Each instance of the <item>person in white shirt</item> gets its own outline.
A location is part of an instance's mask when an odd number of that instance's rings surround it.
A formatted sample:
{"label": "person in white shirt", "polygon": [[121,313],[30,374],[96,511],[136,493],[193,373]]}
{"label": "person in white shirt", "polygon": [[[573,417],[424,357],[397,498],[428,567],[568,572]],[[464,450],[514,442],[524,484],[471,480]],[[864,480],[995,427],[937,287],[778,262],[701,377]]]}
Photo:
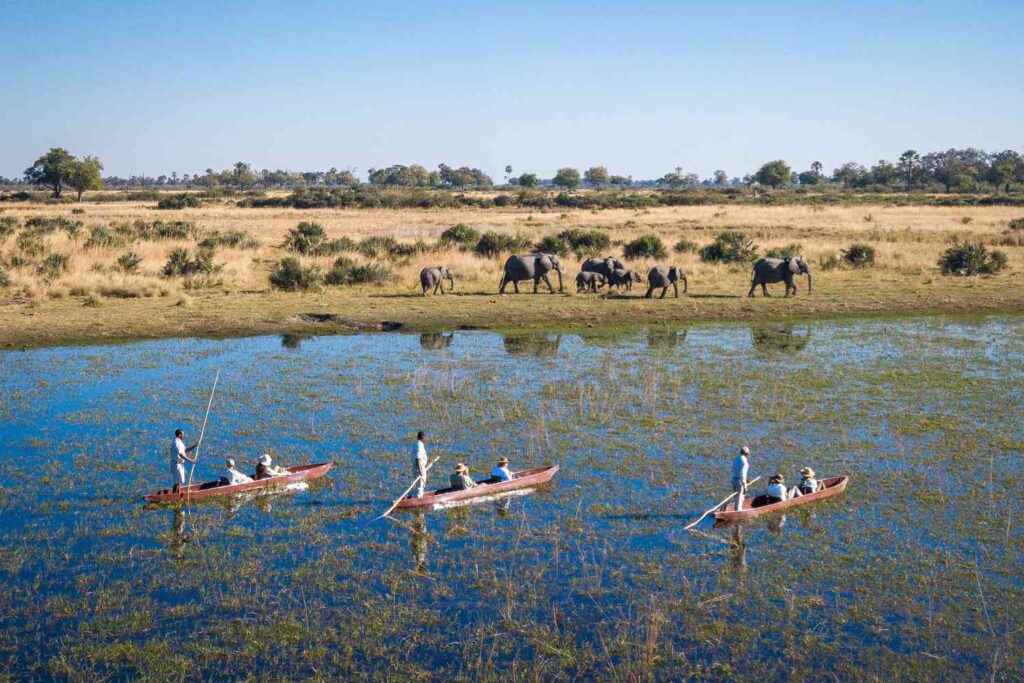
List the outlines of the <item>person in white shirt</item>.
{"label": "person in white shirt", "polygon": [[412,458],[413,474],[418,477],[418,482],[413,497],[417,498],[422,497],[425,489],[427,474],[428,455],[425,448],[426,434],[422,431],[417,432],[417,440]]}
{"label": "person in white shirt", "polygon": [[784,477],[780,472],[771,477],[769,484],[766,491],[767,504],[771,504],[787,500],[788,496]]}
{"label": "person in white shirt", "polygon": [[227,485],[233,485],[253,482],[252,478],[242,473],[235,469],[236,465],[235,461],[231,459],[226,460],[227,470]]}
{"label": "person in white shirt", "polygon": [[819,483],[817,479],[815,471],[807,466],[800,470],[801,478],[794,490],[795,495],[807,495],[816,492],[819,487]]}
{"label": "person in white shirt", "polygon": [[510,481],[513,477],[508,467],[509,461],[507,457],[500,457],[496,467],[491,471],[490,476],[493,479],[497,479],[500,481]]}
{"label": "person in white shirt", "polygon": [[731,484],[733,492],[737,494],[737,498],[736,511],[741,510],[748,486],[749,464],[748,458],[750,451],[748,447],[744,446],[740,450],[739,454],[735,457],[732,463]]}
{"label": "person in white shirt", "polygon": [[174,440],[172,446],[172,477],[174,481],[173,488],[173,493],[178,493],[186,481],[185,474],[185,462],[195,463],[196,459],[188,455],[189,452],[193,451],[197,448],[197,444],[186,447],[184,441],[184,432],[180,429],[176,429],[174,435]]}
{"label": "person in white shirt", "polygon": [[255,479],[262,479],[290,474],[290,471],[285,468],[272,465],[272,459],[269,454],[265,453],[258,459]]}

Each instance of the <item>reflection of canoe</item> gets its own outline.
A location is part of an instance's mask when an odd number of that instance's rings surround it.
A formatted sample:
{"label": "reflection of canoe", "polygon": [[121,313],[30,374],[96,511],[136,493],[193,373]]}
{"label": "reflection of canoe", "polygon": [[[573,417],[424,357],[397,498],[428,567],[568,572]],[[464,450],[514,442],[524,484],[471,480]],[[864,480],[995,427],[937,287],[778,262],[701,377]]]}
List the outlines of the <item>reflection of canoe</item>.
{"label": "reflection of canoe", "polygon": [[418,498],[407,497],[397,504],[396,509],[427,507],[449,502],[458,501],[536,486],[550,480],[559,469],[559,465],[554,465],[513,473],[513,479],[504,482],[488,483],[493,480],[484,480],[479,486],[469,489],[455,491],[449,488],[439,489]]}
{"label": "reflection of canoe", "polygon": [[[190,487],[182,487],[178,493],[173,493],[171,489],[165,489],[146,495],[144,499],[150,502],[169,502],[184,501],[187,495],[189,501],[217,496],[228,495],[281,486],[297,482],[311,480],[321,477],[333,466],[332,462],[298,466],[289,468],[290,474],[229,486],[222,485],[218,482],[209,482],[201,484],[194,484]],[[186,488],[190,489],[186,495]]]}
{"label": "reflection of canoe", "polygon": [[849,480],[849,477],[831,477],[822,480],[823,489],[814,493],[771,504],[765,504],[765,495],[744,499],[744,508],[737,512],[735,508],[735,500],[729,502],[720,510],[714,513],[714,517],[718,520],[727,521],[738,521],[778,511],[823,499],[839,495],[844,491]]}

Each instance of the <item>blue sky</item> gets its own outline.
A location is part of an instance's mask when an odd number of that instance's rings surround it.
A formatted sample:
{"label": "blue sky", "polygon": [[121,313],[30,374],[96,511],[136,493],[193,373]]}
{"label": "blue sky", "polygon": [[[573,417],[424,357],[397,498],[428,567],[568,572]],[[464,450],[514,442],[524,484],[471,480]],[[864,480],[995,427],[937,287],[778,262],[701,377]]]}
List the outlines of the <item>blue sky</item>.
{"label": "blue sky", "polygon": [[301,3],[0,2],[0,94],[4,124],[0,130],[0,175],[17,176],[51,145],[102,158],[107,175],[190,173],[246,160],[255,166],[286,169],[366,168],[403,163],[477,165],[500,179],[505,164],[549,177],[558,166],[606,165],[612,172],[654,178],[678,166],[708,177],[717,167],[741,176],[768,159],[784,158],[800,171],[817,158],[830,170],[845,161],[875,162],[911,148],[926,151],[956,147],[1024,150],[1024,47],[1020,39],[1024,2],[856,2],[691,4],[684,2],[477,2]]}

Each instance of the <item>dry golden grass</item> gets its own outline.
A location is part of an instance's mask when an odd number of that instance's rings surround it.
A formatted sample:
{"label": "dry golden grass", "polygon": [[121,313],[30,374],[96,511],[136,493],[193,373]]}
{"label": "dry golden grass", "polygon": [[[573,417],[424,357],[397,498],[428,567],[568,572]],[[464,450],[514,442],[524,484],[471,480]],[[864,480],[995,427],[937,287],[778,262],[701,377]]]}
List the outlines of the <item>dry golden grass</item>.
{"label": "dry golden grass", "polygon": [[[457,223],[536,238],[571,227],[606,230],[613,241],[623,243],[648,232],[658,234],[671,252],[665,261],[681,265],[690,276],[690,293],[704,308],[699,314],[678,312],[680,317],[723,318],[743,316],[731,298],[747,294],[750,270],[702,263],[696,254],[674,254],[671,247],[683,238],[704,246],[722,229],[743,229],[761,250],[798,242],[815,272],[814,300],[789,307],[797,315],[824,312],[972,309],[1015,309],[1021,307],[1024,236],[1009,232],[1006,224],[1024,212],[1012,207],[959,208],[858,206],[854,207],[668,207],[640,210],[567,210],[485,209],[432,210],[240,209],[228,202],[180,211],[156,211],[151,204],[83,203],[84,215],[71,215],[71,206],[22,205],[5,207],[1,214],[24,221],[35,216],[62,216],[83,222],[85,228],[76,241],[59,231],[47,236],[47,250],[71,256],[68,272],[48,283],[36,273],[38,259],[21,268],[7,268],[12,283],[1,311],[31,306],[34,318],[75,318],[61,312],[82,304],[81,298],[95,294],[105,315],[129,311],[128,297],[150,298],[161,307],[188,300],[189,315],[214,300],[222,310],[233,310],[234,319],[215,314],[198,333],[278,329],[291,325],[288,313],[267,328],[255,326],[242,311],[278,302],[291,311],[342,300],[348,319],[361,320],[392,318],[436,327],[456,320],[464,324],[502,324],[502,316],[489,316],[461,297],[423,309],[424,303],[404,297],[418,291],[418,270],[427,265],[446,264],[456,272],[458,293],[495,294],[503,258],[487,259],[456,250],[432,252],[389,264],[396,272],[395,280],[378,288],[330,289],[321,293],[283,295],[269,291],[268,274],[286,252],[279,247],[287,233],[301,221],[318,221],[331,238],[389,236],[404,242],[435,241],[443,230]],[[92,227],[139,220],[193,221],[201,232],[243,230],[261,243],[257,249],[218,249],[214,261],[223,265],[213,289],[194,290],[183,300],[186,281],[161,277],[161,271],[171,249],[182,246],[195,250],[196,240],[141,242],[119,249],[85,249],[84,244]],[[1000,277],[968,280],[940,276],[935,262],[953,239],[977,240],[1002,249],[1009,255],[1009,269]],[[517,313],[514,321],[540,325],[554,306],[561,321],[582,323],[611,303],[608,315],[624,321],[647,319],[619,300],[577,296],[569,306],[548,298],[544,306],[522,302],[504,306]],[[870,244],[878,251],[876,268],[818,272],[817,262],[857,241]],[[125,275],[115,268],[116,259],[129,249],[143,258],[137,275]],[[116,334],[135,336],[160,332],[145,314],[135,325],[124,324]],[[0,325],[0,335],[23,342],[35,332],[11,323]],[[570,291],[579,261],[569,258],[565,270],[566,291]],[[0,244],[4,259],[16,251],[14,236]],[[645,274],[653,261],[632,261],[629,266]],[[333,259],[311,259],[326,269]],[[74,325],[71,337],[86,333]]]}

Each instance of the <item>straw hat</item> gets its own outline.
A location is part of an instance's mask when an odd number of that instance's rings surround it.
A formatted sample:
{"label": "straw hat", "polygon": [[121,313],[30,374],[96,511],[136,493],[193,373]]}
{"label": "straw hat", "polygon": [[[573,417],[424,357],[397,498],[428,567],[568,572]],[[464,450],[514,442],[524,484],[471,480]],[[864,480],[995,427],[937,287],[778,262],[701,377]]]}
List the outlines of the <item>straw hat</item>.
{"label": "straw hat", "polygon": [[771,477],[770,481],[774,483],[781,483],[785,481],[784,475],[780,473],[777,473]]}
{"label": "straw hat", "polygon": [[265,454],[261,455],[258,461],[259,464],[265,466],[269,467],[271,464],[271,455],[265,453]]}
{"label": "straw hat", "polygon": [[810,478],[815,476],[815,471],[809,467],[805,467],[800,470],[800,474],[806,477]]}
{"label": "straw hat", "polygon": [[500,466],[504,466],[508,465],[509,461],[507,457],[500,457],[496,463]]}
{"label": "straw hat", "polygon": [[465,464],[460,462],[456,466],[455,471],[458,473],[468,473],[469,469]]}

